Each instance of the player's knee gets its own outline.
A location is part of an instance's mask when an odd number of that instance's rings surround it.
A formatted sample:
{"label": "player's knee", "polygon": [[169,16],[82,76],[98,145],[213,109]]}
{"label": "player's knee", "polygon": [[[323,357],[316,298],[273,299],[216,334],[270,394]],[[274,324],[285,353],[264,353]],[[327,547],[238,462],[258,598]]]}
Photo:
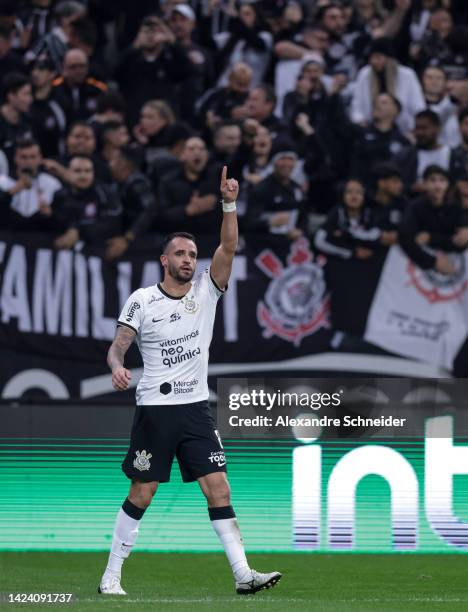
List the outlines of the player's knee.
{"label": "player's knee", "polygon": [[210,487],[206,493],[207,500],[210,507],[219,507],[226,506],[230,505],[230,489],[228,483],[223,483],[218,485]]}
{"label": "player's knee", "polygon": [[129,500],[137,506],[141,508],[146,508],[150,505],[154,495],[157,489],[157,483],[153,482],[145,483],[137,481],[133,481],[132,484],[129,496]]}

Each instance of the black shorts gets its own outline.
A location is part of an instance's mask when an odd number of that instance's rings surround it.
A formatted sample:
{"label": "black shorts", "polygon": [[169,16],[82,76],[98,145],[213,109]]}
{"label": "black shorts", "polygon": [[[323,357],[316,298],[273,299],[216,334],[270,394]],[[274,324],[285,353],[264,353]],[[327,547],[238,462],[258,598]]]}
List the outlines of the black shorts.
{"label": "black shorts", "polygon": [[215,472],[226,472],[226,461],[223,446],[207,401],[194,403],[179,405],[144,405],[136,407],[131,434],[130,448],[122,464],[122,469],[128,478],[149,482],[153,481],[168,482],[174,457],[177,457],[183,482],[191,482],[207,474]]}

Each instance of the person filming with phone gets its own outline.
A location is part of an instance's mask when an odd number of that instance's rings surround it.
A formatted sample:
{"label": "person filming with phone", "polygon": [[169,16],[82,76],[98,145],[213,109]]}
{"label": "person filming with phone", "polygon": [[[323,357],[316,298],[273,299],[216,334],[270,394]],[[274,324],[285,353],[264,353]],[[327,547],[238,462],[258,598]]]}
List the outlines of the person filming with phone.
{"label": "person filming with phone", "polygon": [[49,231],[52,226],[52,202],[54,195],[62,186],[58,179],[42,170],[42,154],[38,143],[31,138],[24,138],[16,142],[14,157],[14,171],[11,176],[0,175],[0,205],[2,212],[2,216],[6,221],[5,226],[9,229],[28,231]]}

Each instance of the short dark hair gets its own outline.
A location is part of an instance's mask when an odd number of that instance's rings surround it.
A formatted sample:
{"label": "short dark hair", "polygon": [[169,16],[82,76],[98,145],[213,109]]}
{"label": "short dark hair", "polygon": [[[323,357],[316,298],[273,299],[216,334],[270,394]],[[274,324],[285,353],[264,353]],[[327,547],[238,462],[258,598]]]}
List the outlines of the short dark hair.
{"label": "short dark hair", "polygon": [[443,168],[440,166],[435,164],[431,164],[424,170],[423,175],[423,180],[428,180],[431,176],[435,175],[439,175],[444,176],[448,181],[449,179],[449,175],[447,171]]}
{"label": "short dark hair", "polygon": [[15,143],[15,150],[24,149],[36,146],[40,148],[40,146],[37,140],[36,140],[31,136],[23,136],[25,137],[18,138]]}
{"label": "short dark hair", "polygon": [[96,47],[97,41],[98,39],[97,28],[94,22],[87,16],[83,15],[72,22],[71,26],[75,35],[76,35],[81,42],[92,47],[92,48]]}
{"label": "short dark hair", "polygon": [[192,137],[194,133],[192,129],[188,124],[181,122],[177,122],[167,126],[164,129],[165,138],[164,138],[166,146],[170,148],[174,146],[181,141],[185,141]]}
{"label": "short dark hair", "polygon": [[119,155],[133,166],[137,168],[141,168],[144,156],[143,152],[140,147],[131,144],[123,146],[119,149],[118,154]]}
{"label": "short dark hair", "polygon": [[108,121],[104,123],[103,123],[100,128],[101,136],[104,136],[108,131],[112,131],[120,128],[125,126],[124,122],[118,121]]}
{"label": "short dark hair", "polygon": [[427,119],[432,123],[437,126],[441,124],[439,115],[435,112],[429,109],[425,109],[417,113],[415,117],[417,119]]}
{"label": "short dark hair", "polygon": [[215,127],[213,131],[214,134],[221,130],[222,128],[229,127],[237,127],[241,128],[239,122],[234,119],[224,119],[218,123]]}
{"label": "short dark hair", "polygon": [[88,155],[84,154],[77,153],[72,155],[71,156],[68,161],[68,166],[70,166],[71,162],[75,159],[82,159],[90,161],[93,167],[94,170],[95,168],[95,163],[92,157]]}
{"label": "short dark hair", "polygon": [[94,131],[92,127],[89,123],[84,120],[77,120],[71,124],[67,132],[67,137],[75,128],[80,127],[84,127],[91,130],[95,135]]}
{"label": "short dark hair", "polygon": [[193,234],[186,232],[180,231],[182,232],[174,232],[165,237],[163,243],[162,248],[162,252],[165,253],[168,246],[171,242],[173,240],[178,237],[190,240],[194,242],[196,244],[195,236]]}
{"label": "short dark hair", "polygon": [[274,88],[269,84],[265,83],[261,83],[254,87],[254,89],[258,89],[262,91],[263,91],[265,97],[265,101],[271,103],[273,103],[273,105],[276,105],[276,101],[277,99]]}
{"label": "short dark hair", "polygon": [[62,19],[69,18],[76,14],[85,13],[86,9],[82,3],[75,0],[64,0],[64,1],[57,3],[54,8],[54,14],[58,21],[61,21]]}
{"label": "short dark hair", "polygon": [[378,95],[387,95],[393,102],[397,108],[399,114],[402,110],[402,105],[400,101],[396,96],[391,93],[387,92],[383,92]]}
{"label": "short dark hair", "polygon": [[116,91],[105,91],[100,93],[96,100],[96,112],[99,114],[109,110],[120,113],[125,114],[126,110],[126,104],[124,99],[120,93]]}
{"label": "short dark hair", "polygon": [[2,81],[2,89],[5,96],[11,93],[15,93],[19,90],[26,85],[30,84],[30,79],[25,75],[21,73],[17,72],[8,72],[4,77]]}

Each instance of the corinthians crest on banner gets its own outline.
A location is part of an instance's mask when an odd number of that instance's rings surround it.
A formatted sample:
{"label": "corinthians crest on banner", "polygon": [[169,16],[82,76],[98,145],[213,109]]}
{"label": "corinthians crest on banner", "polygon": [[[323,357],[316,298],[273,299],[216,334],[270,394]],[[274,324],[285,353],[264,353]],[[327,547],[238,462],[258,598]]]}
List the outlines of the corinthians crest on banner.
{"label": "corinthians crest on banner", "polygon": [[452,253],[448,254],[454,265],[455,274],[451,276],[441,274],[433,270],[423,270],[410,261],[399,246],[390,248],[368,318],[365,339],[386,349],[396,353],[430,362],[450,370],[454,359],[465,339],[468,332],[468,253]]}
{"label": "corinthians crest on banner", "polygon": [[265,337],[277,336],[298,346],[305,337],[330,326],[329,321],[330,299],[326,292],[326,286],[323,269],[325,259],[321,257],[314,261],[308,242],[304,237],[292,243],[286,267],[271,249],[264,250],[255,258],[255,263],[271,280],[263,299],[257,303],[257,318]]}

